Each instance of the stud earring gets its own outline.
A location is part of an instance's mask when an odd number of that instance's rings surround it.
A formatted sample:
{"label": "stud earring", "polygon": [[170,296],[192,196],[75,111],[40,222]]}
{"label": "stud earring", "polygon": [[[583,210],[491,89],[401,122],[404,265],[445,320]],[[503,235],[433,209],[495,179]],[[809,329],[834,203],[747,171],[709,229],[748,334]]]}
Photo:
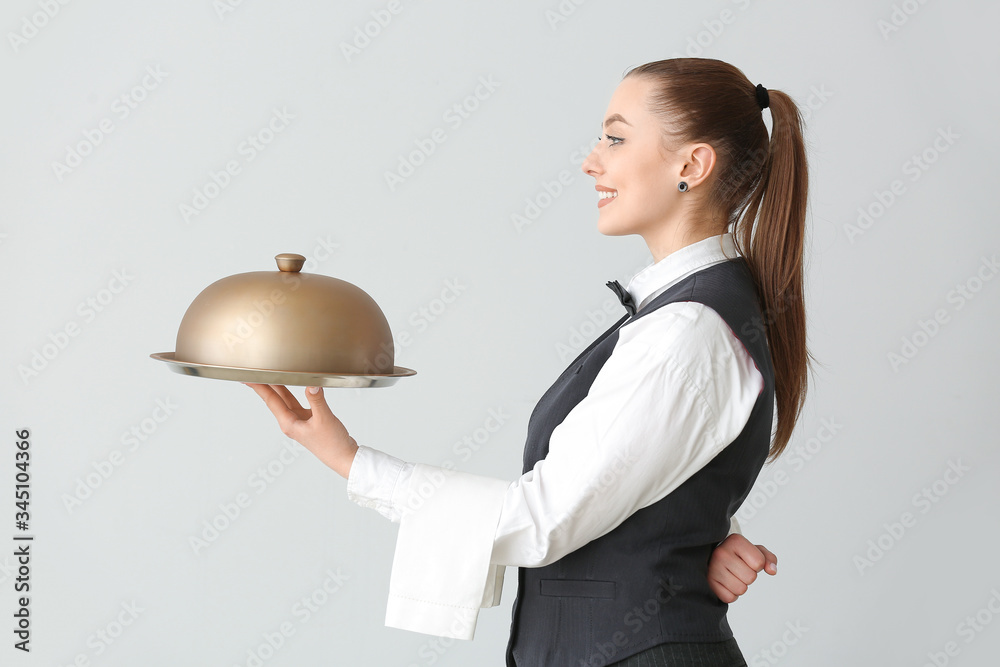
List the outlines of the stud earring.
{"label": "stud earring", "polygon": [[681,192],[686,192],[689,188],[687,183],[683,181],[682,181],[678,183],[678,190]]}

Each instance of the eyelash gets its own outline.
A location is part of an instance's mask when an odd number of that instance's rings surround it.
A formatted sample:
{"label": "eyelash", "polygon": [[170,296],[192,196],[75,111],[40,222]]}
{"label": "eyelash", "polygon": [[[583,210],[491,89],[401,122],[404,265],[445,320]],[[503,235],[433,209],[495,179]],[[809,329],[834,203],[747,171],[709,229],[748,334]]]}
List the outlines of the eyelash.
{"label": "eyelash", "polygon": [[[615,137],[611,135],[603,135],[605,136],[610,140],[615,140],[616,143],[612,143],[611,146],[615,146],[620,144],[620,143],[624,141],[622,138]],[[598,140],[600,141],[602,137],[598,135]]]}

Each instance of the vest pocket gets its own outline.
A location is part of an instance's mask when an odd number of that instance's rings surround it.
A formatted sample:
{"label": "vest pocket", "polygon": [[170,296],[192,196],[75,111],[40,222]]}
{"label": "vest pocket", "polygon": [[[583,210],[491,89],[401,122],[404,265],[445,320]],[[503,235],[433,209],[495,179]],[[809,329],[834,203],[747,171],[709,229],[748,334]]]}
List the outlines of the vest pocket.
{"label": "vest pocket", "polygon": [[615,581],[610,581],[567,579],[539,579],[539,594],[543,596],[564,597],[580,597],[613,599],[615,595]]}

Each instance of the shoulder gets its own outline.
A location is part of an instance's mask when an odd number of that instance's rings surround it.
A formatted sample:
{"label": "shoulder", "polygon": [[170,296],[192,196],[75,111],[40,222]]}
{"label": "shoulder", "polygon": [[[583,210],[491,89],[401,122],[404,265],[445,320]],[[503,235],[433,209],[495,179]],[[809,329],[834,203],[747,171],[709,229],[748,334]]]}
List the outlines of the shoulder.
{"label": "shoulder", "polygon": [[726,348],[735,344],[742,348],[741,343],[718,312],[703,303],[692,301],[679,301],[666,304],[622,326],[619,330],[619,343],[624,344],[639,344],[668,353],[684,352],[710,354],[718,351],[719,346]]}
{"label": "shoulder", "polygon": [[625,347],[636,345],[649,350],[669,363],[681,369],[694,383],[703,388],[719,383],[749,386],[753,389],[763,387],[763,380],[749,352],[719,313],[701,302],[680,301],[666,304],[620,328],[618,346]]}

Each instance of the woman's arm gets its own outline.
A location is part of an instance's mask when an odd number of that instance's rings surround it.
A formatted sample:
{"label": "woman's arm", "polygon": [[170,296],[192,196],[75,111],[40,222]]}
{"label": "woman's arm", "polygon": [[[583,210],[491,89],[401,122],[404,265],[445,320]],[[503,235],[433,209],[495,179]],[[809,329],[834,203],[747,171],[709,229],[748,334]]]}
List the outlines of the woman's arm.
{"label": "woman's arm", "polygon": [[[510,486],[497,527],[493,563],[528,567],[544,565],[610,531],[637,510],[659,500],[697,472],[741,433],[763,384],[754,362],[717,313],[699,303],[681,303],[668,305],[622,330],[618,346],[595,378],[588,394],[551,433],[548,455]],[[361,447],[349,471],[347,492],[350,500],[374,509],[395,522],[401,518],[409,492],[409,477],[414,465],[371,447]]]}
{"label": "woman's arm", "polygon": [[[345,427],[332,413],[319,388],[310,388],[306,393],[311,408],[304,409],[285,386],[250,385],[265,401],[278,419],[284,433],[300,442],[322,461],[342,476],[349,479],[351,468],[359,448],[354,438],[348,435]],[[763,570],[772,575],[776,574],[776,556],[762,545],[754,545],[741,534],[734,517],[729,536],[713,550],[709,566],[708,577],[711,588],[722,601],[732,603],[747,591],[750,584],[755,581],[757,573]],[[362,465],[382,466],[382,470],[374,469],[365,473],[372,479],[392,480],[392,485],[387,484],[390,501],[381,503],[376,500],[364,502],[397,523],[401,518],[391,502],[391,495],[401,474],[406,478],[413,465],[392,457],[382,459],[362,459]],[[311,418],[313,413],[318,417],[314,422]],[[373,493],[376,498],[383,494]]]}
{"label": "woman's arm", "polygon": [[[698,471],[741,432],[763,383],[751,359],[717,313],[701,304],[687,302],[670,305],[621,332],[622,339],[593,382],[589,393],[551,434],[548,456],[510,486],[497,531],[493,563],[537,567],[555,560],[611,530],[638,509],[659,500]],[[285,434],[297,440],[338,473],[361,492],[352,500],[378,509],[385,516],[398,521],[406,493],[406,478],[413,466],[376,450],[364,451],[363,474],[355,481],[349,476],[359,447],[324,401],[322,390],[307,391],[310,408],[302,408],[286,387],[249,384],[265,400]],[[748,576],[733,562],[741,553],[724,551],[719,557],[726,572],[717,572],[716,580],[732,583],[725,573],[737,568],[736,578]]]}

